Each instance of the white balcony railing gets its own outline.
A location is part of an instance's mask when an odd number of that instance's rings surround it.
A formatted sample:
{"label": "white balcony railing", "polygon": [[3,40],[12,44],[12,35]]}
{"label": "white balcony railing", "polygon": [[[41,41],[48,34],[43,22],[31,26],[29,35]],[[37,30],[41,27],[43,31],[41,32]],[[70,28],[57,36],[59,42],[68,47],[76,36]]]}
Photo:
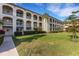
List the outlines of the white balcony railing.
{"label": "white balcony railing", "polygon": [[16,16],[21,17],[23,17],[23,14],[21,14],[17,13]]}
{"label": "white balcony railing", "polygon": [[12,26],[14,24],[12,23],[4,23],[3,26]]}
{"label": "white balcony railing", "polygon": [[14,14],[10,11],[3,11],[3,14],[12,15]]}
{"label": "white balcony railing", "polygon": [[28,26],[26,28],[27,30],[31,30],[32,27]]}
{"label": "white balcony railing", "polygon": [[16,24],[17,27],[23,27],[23,24]]}

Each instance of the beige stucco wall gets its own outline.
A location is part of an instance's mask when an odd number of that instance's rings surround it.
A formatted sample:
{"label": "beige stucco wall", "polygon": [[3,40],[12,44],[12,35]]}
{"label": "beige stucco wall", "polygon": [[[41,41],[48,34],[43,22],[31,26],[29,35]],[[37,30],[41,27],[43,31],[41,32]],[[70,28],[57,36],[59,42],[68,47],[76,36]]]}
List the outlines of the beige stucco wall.
{"label": "beige stucco wall", "polygon": [[[50,25],[49,20],[49,19],[44,18],[43,17],[42,22],[39,21],[39,16],[43,16],[36,13],[26,10],[23,9],[16,6],[5,3],[0,3],[0,17],[1,19],[6,16],[9,17],[11,17],[13,21],[13,32],[17,31],[16,30],[16,20],[18,19],[22,19],[24,23],[23,30],[26,31],[27,30],[26,27],[26,21],[28,21],[28,20],[31,21],[32,30],[33,32],[34,28],[33,30],[34,25],[33,27],[33,22],[37,22],[37,26],[39,27],[39,23],[43,23],[42,24],[42,30],[48,32],[50,32],[50,28],[49,23]],[[5,14],[2,13],[2,6],[5,5],[10,6],[13,10],[13,15],[9,15]],[[23,17],[17,17],[16,14],[16,10],[19,9],[23,11],[24,15]],[[26,19],[26,12],[27,12],[31,13],[32,17],[31,20],[30,19]],[[37,17],[37,20],[33,20],[33,15],[37,15],[38,19]],[[57,24],[55,23],[51,22],[53,23],[51,24]],[[52,30],[53,32],[53,29]]]}

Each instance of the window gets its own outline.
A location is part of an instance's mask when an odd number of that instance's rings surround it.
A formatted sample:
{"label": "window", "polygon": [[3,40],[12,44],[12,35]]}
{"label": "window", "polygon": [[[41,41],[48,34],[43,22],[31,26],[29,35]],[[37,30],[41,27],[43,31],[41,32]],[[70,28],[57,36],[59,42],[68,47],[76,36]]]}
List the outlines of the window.
{"label": "window", "polygon": [[39,29],[37,30],[42,31],[42,23],[39,23]]}
{"label": "window", "polygon": [[37,31],[37,22],[34,22],[33,26],[34,24],[34,30]]}
{"label": "window", "polygon": [[17,19],[16,22],[17,26],[21,27],[22,26],[23,28],[23,20],[21,19]]}
{"label": "window", "polygon": [[39,17],[39,21],[42,21],[42,17]]}
{"label": "window", "polygon": [[3,17],[3,24],[6,25],[12,25],[13,23],[12,18],[8,17]]}
{"label": "window", "polygon": [[35,15],[33,15],[33,19],[36,20],[37,20],[37,16]]}
{"label": "window", "polygon": [[50,31],[52,31],[52,24],[50,24]]}
{"label": "window", "polygon": [[31,30],[31,21],[27,21],[26,24],[26,28],[27,30]]}
{"label": "window", "polygon": [[18,32],[22,32],[23,28],[19,27],[17,27],[16,30]]}
{"label": "window", "polygon": [[52,22],[52,19],[50,17],[50,22]]}
{"label": "window", "polygon": [[34,26],[36,29],[37,25],[37,22],[34,22]]}
{"label": "window", "polygon": [[23,17],[23,11],[19,10],[16,11],[16,16]]}
{"label": "window", "polygon": [[13,15],[13,9],[9,6],[3,5],[3,14]]}
{"label": "window", "polygon": [[39,23],[39,27],[42,27],[42,23]]}
{"label": "window", "polygon": [[26,17],[27,19],[31,19],[31,14],[30,13],[26,13]]}

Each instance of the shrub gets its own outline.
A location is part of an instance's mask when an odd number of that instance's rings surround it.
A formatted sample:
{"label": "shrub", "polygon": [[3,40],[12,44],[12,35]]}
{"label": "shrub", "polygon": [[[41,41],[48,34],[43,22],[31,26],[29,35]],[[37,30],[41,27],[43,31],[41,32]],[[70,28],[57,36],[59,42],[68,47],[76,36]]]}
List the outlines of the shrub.
{"label": "shrub", "polygon": [[0,36],[0,46],[2,44],[4,40],[4,36]]}
{"label": "shrub", "polygon": [[5,32],[4,30],[0,30],[0,46],[2,44],[4,40],[4,36]]}
{"label": "shrub", "polygon": [[0,30],[0,34],[5,34],[5,31],[4,30]]}
{"label": "shrub", "polygon": [[21,36],[22,34],[22,32],[14,32],[14,35],[17,36]]}
{"label": "shrub", "polygon": [[38,31],[38,33],[47,33],[44,31]]}
{"label": "shrub", "polygon": [[36,34],[43,33],[47,33],[44,31],[24,31],[24,35]]}
{"label": "shrub", "polygon": [[53,31],[50,33],[58,33],[60,31]]}
{"label": "shrub", "polygon": [[34,31],[24,31],[24,35],[27,35],[37,33]]}
{"label": "shrub", "polygon": [[[44,31],[25,31],[23,32],[25,36],[26,35],[36,34],[43,33],[47,33]],[[22,36],[22,32],[14,32],[14,35],[17,36]]]}

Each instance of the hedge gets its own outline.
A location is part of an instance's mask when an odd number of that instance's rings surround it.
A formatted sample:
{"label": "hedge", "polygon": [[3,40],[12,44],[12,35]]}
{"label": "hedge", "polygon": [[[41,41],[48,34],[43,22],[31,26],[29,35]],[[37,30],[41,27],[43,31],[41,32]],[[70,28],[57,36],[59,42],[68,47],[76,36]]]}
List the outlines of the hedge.
{"label": "hedge", "polygon": [[22,34],[22,32],[14,32],[14,35],[17,36],[21,36]]}
{"label": "hedge", "polygon": [[2,44],[4,40],[4,36],[0,36],[0,46]]}
{"label": "hedge", "polygon": [[24,35],[34,34],[45,33],[47,32],[43,31],[24,31]]}
{"label": "hedge", "polygon": [[[24,33],[23,31],[24,35],[36,34],[43,33],[47,33],[44,31],[24,31]],[[22,36],[22,32],[15,32],[14,35],[17,36]]]}
{"label": "hedge", "polygon": [[0,30],[0,34],[5,34],[5,31],[4,30]]}
{"label": "hedge", "polygon": [[4,30],[0,30],[0,46],[2,44],[4,40],[4,36],[5,32]]}

